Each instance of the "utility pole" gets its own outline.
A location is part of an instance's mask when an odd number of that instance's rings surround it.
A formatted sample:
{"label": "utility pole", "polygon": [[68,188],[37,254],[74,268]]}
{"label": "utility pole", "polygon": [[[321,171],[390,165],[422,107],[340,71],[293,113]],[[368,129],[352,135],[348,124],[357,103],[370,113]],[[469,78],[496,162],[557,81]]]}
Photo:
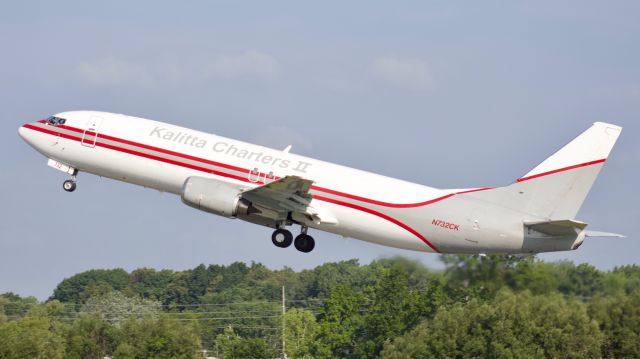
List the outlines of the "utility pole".
{"label": "utility pole", "polygon": [[286,309],[285,304],[285,287],[283,284],[282,289],[282,357],[283,359],[287,359],[285,348],[285,313]]}

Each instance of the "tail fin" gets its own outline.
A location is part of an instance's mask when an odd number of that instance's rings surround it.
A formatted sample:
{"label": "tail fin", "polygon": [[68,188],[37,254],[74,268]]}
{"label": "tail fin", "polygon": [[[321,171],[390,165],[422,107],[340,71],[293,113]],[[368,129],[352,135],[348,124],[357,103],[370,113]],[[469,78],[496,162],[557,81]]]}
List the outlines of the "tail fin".
{"label": "tail fin", "polygon": [[516,181],[521,182],[543,176],[576,168],[583,167],[598,163],[604,162],[607,158],[621,132],[621,127],[614,125],[600,122],[596,122],[588,129],[525,175]]}
{"label": "tail fin", "polygon": [[483,199],[498,202],[506,207],[549,220],[574,219],[620,134],[622,128],[611,124],[596,122],[588,129],[562,148],[519,179],[512,185],[498,189],[498,193],[491,194],[488,190],[485,195],[498,197]]}

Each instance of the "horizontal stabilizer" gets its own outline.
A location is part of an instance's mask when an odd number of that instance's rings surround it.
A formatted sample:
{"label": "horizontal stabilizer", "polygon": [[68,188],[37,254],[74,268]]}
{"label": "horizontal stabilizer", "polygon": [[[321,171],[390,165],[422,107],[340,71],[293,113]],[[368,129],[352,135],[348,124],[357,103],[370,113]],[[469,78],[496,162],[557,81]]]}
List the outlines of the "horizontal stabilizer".
{"label": "horizontal stabilizer", "polygon": [[585,231],[585,236],[588,237],[611,237],[622,238],[626,238],[626,236],[619,234],[606,232],[590,231]]}
{"label": "horizontal stabilizer", "polygon": [[580,233],[587,225],[587,223],[579,221],[573,220],[557,220],[553,221],[531,222],[525,222],[524,225],[529,229],[545,234],[552,236],[565,236],[576,235]]}

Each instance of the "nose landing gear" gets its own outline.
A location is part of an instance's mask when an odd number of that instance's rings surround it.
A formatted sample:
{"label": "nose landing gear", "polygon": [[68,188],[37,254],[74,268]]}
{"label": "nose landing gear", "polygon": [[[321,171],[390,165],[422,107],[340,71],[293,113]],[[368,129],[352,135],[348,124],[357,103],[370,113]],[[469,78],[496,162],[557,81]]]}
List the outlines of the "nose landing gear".
{"label": "nose landing gear", "polygon": [[302,226],[301,233],[293,239],[291,232],[283,228],[279,228],[274,231],[272,235],[272,240],[273,244],[280,248],[284,248],[289,247],[293,243],[295,248],[300,252],[307,253],[313,250],[315,246],[315,242],[312,236],[307,234],[308,226]]}
{"label": "nose landing gear", "polygon": [[63,189],[68,192],[73,192],[76,188],[76,182],[72,180],[67,180],[63,182]]}
{"label": "nose landing gear", "polygon": [[64,181],[63,184],[63,189],[68,192],[73,192],[76,188],[76,178],[77,170],[75,170],[72,175],[70,179]]}

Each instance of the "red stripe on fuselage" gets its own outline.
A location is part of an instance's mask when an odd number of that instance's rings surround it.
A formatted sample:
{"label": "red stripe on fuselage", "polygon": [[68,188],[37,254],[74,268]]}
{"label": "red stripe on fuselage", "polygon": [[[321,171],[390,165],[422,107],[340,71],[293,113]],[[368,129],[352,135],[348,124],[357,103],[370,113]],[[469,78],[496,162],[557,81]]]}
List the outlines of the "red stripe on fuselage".
{"label": "red stripe on fuselage", "polygon": [[[408,208],[424,206],[452,197],[453,195],[490,189],[491,188],[482,188],[459,192],[452,193],[426,201],[414,203],[393,203],[375,200],[330,189],[318,186],[312,186],[311,189],[322,192],[355,200],[381,206],[395,208]],[[98,133],[96,137],[119,142],[125,144],[159,152],[199,162],[249,174],[251,170],[224,163],[213,161],[206,159],[145,144],[120,138]],[[65,125],[57,125],[57,127],[79,133],[85,133],[84,130]],[[57,132],[50,131],[42,129],[47,133],[58,135]],[[87,130],[86,135],[95,136],[95,133]],[[32,129],[40,129],[29,125],[25,125]],[[281,177],[275,177],[276,180]],[[251,183],[257,183],[246,180]]]}
{"label": "red stripe on fuselage", "polygon": [[[231,165],[202,158],[189,155],[182,153],[169,150],[166,149],[128,140],[99,133],[96,137],[118,142],[129,145],[143,148],[187,159],[200,162],[225,168],[241,172],[248,172],[248,170]],[[83,133],[83,130],[64,125],[59,125],[57,126],[74,132]],[[96,134],[92,132],[88,131],[86,133],[92,136]]]}
{"label": "red stripe on fuselage", "polygon": [[[413,203],[393,203],[375,200],[318,186],[312,186],[311,189],[322,192],[358,201],[385,207],[398,208],[409,208],[429,205],[451,197],[455,195],[480,191],[488,190],[493,188],[481,188],[451,193],[432,199],[425,201]],[[159,152],[211,165],[249,174],[251,170],[224,163],[210,160],[141,143],[99,133],[97,137],[118,142],[125,144]],[[520,182],[560,172],[604,162],[606,159],[598,160],[584,163],[538,174],[518,179],[517,182]],[[81,141],[81,138],[77,138],[64,134],[26,124],[24,127],[69,139]],[[58,127],[79,133],[84,133],[84,130],[65,125],[56,125]],[[223,173],[227,177],[235,178],[246,182],[253,183],[262,184],[262,182],[251,182],[244,178]],[[87,134],[93,136],[96,134],[87,130]],[[160,157],[152,157],[155,159],[163,161]],[[212,170],[205,169],[201,169],[206,172],[210,172]],[[37,122],[44,123],[47,121],[42,120]],[[150,156],[143,153],[139,153],[144,156]],[[276,181],[280,177],[275,177]]]}
{"label": "red stripe on fuselage", "polygon": [[[206,168],[148,154],[125,148],[119,147],[104,143],[96,142],[96,146],[134,155],[179,166],[184,167],[203,172],[226,177],[250,183],[263,184],[262,182],[252,182],[245,178],[218,171],[212,170]],[[397,225],[411,233],[417,237],[430,247],[434,251],[439,253],[436,247],[417,231],[400,221],[383,213],[361,206],[321,196],[314,195],[313,198],[319,200],[343,206],[365,212],[379,217]],[[23,127],[41,132],[80,142],[83,140],[79,137],[73,136],[34,126],[28,124]],[[76,131],[74,128],[73,132],[82,133],[82,131]],[[151,149],[152,146],[140,147]],[[100,135],[103,138],[112,136]],[[126,141],[133,145],[136,142]]]}
{"label": "red stripe on fuselage", "polygon": [[318,191],[326,193],[359,201],[381,206],[397,208],[404,208],[417,207],[426,205],[437,202],[444,199],[448,198],[454,195],[453,193],[430,200],[422,202],[416,203],[408,203],[404,204],[398,203],[392,203],[375,200],[354,195],[338,191],[316,186],[312,186],[311,188]]}
{"label": "red stripe on fuselage", "polygon": [[[95,145],[99,147],[107,148],[113,150],[163,162],[196,170],[207,173],[209,173],[234,179],[246,182],[258,184],[264,184],[260,181],[254,182],[250,182],[247,178],[241,177],[226,173],[186,163],[173,160],[152,155],[121,147],[119,147],[100,142],[96,142]],[[23,127],[45,133],[80,142],[83,141],[81,137],[72,136],[27,124],[23,126]],[[218,162],[208,161],[212,164],[216,164]],[[106,135],[100,135],[99,137],[105,138]],[[76,132],[82,133],[82,131],[77,131],[73,129]],[[129,141],[132,145],[134,142]]]}
{"label": "red stripe on fuselage", "polygon": [[468,190],[457,192],[450,193],[446,195],[422,202],[412,203],[392,203],[375,200],[362,197],[342,192],[324,188],[315,186],[310,187],[318,191],[319,191],[355,200],[381,206],[396,208],[408,208],[424,206],[432,204],[454,196],[454,195],[482,191],[491,189],[493,188],[481,188]]}
{"label": "red stripe on fuselage", "polygon": [[314,195],[312,198],[327,202],[343,206],[361,211],[377,216],[395,224],[408,231],[421,240],[437,253],[439,253],[438,249],[423,236],[418,232],[409,226],[398,220],[385,214],[371,209],[347,202],[340,201],[335,199],[325,197],[317,195]]}

